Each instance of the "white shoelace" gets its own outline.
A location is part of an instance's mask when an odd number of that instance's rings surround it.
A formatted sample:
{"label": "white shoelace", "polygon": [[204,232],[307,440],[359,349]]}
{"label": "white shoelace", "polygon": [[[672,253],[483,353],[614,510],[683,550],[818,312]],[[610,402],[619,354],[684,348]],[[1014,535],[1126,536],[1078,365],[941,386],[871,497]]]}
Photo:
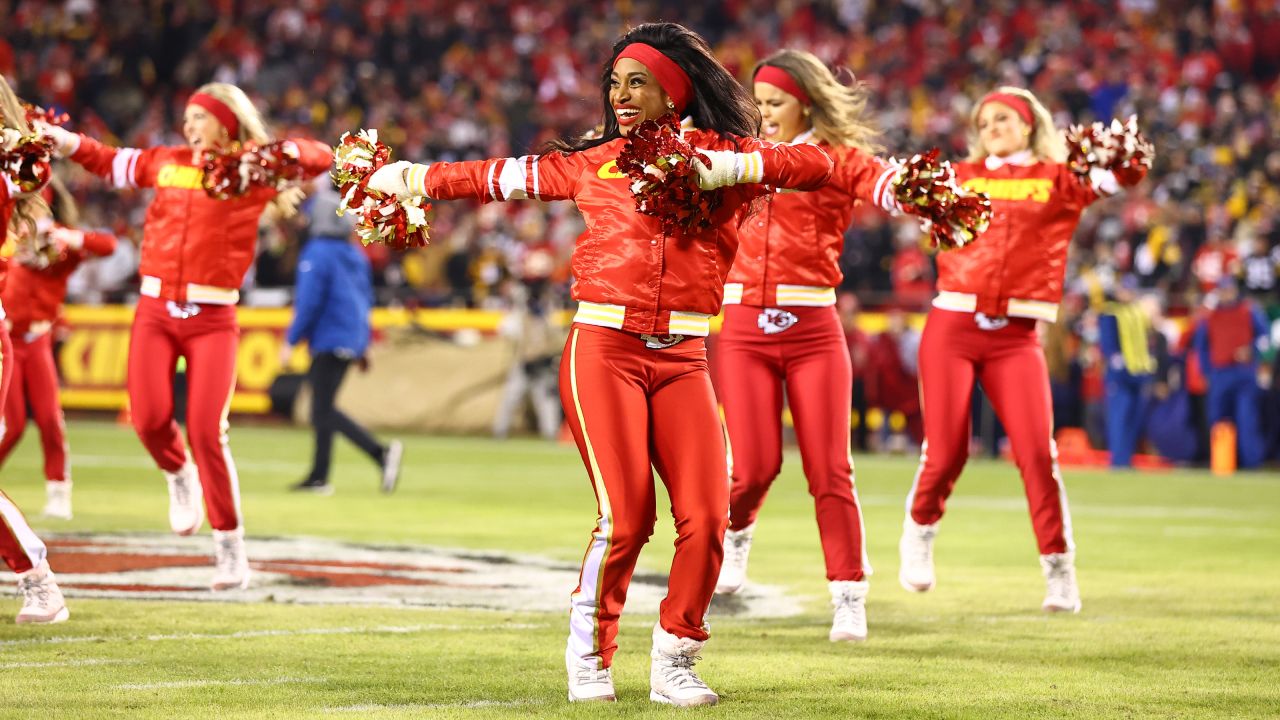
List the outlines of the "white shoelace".
{"label": "white shoelace", "polygon": [[177,474],[170,486],[173,502],[178,505],[185,506],[189,504],[191,499],[191,494],[187,479],[184,475]]}
{"label": "white shoelace", "polygon": [[932,564],[932,554],[933,546],[932,541],[936,533],[932,530],[921,531],[911,530],[915,537],[916,541],[912,543],[912,548],[915,552],[914,563],[918,565]]}
{"label": "white shoelace", "polygon": [[863,618],[865,614],[865,603],[850,596],[843,596],[835,600],[834,625],[839,626],[848,624],[857,626],[863,624]]}
{"label": "white shoelace", "polygon": [[577,685],[595,684],[611,682],[611,670],[606,668],[598,669],[586,666],[575,666],[575,680]]}
{"label": "white shoelace", "polygon": [[1065,563],[1057,561],[1051,563],[1046,576],[1048,589],[1050,597],[1070,599],[1072,595],[1072,581],[1070,567]]}
{"label": "white shoelace", "polygon": [[226,574],[231,575],[237,572],[238,564],[239,550],[238,543],[234,540],[219,540],[217,543],[216,564],[220,571]]}
{"label": "white shoelace", "polygon": [[24,606],[37,605],[41,607],[47,607],[50,601],[51,589],[46,577],[38,579],[30,577],[21,579],[20,586],[20,591],[24,598]]}
{"label": "white shoelace", "polygon": [[698,656],[670,655],[663,654],[661,674],[665,683],[674,689],[681,689],[693,688],[709,690],[708,686],[693,672],[693,665],[702,658]]}

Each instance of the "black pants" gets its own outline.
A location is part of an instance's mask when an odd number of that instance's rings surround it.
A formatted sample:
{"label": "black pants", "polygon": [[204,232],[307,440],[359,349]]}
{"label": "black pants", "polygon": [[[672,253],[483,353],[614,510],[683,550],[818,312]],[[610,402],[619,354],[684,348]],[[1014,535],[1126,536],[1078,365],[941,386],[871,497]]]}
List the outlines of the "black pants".
{"label": "black pants", "polygon": [[314,356],[308,375],[308,380],[312,388],[312,406],[311,419],[315,434],[313,466],[308,478],[315,480],[327,480],[330,470],[334,432],[341,433],[377,463],[381,464],[386,449],[374,439],[370,433],[335,407],[335,399],[339,388],[352,361],[332,353],[319,353]]}

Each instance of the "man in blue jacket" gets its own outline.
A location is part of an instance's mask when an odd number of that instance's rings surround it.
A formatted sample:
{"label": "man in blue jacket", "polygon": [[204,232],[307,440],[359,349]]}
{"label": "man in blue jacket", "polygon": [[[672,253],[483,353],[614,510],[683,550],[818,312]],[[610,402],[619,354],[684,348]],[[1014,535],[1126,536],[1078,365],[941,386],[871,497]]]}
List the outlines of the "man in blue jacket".
{"label": "man in blue jacket", "polygon": [[291,356],[294,344],[305,340],[313,357],[307,379],[312,388],[312,423],[315,433],[314,457],[310,474],[292,489],[327,494],[333,492],[329,480],[334,432],[341,433],[378,464],[381,471],[381,491],[393,492],[398,480],[403,447],[396,439],[383,446],[364,428],[334,406],[337,392],[351,363],[358,362],[365,367],[365,355],[370,339],[369,314],[374,301],[369,260],[351,240],[353,220],[336,215],[340,197],[327,183],[321,182],[311,201],[308,214],[310,219],[309,238],[300,255],[297,271],[293,321],[288,329],[281,359]]}

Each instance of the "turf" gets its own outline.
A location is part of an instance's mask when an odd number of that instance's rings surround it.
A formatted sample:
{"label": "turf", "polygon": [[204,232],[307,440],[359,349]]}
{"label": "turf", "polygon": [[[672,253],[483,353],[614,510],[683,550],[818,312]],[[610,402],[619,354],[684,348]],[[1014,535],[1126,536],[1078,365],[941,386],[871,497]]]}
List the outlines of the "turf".
{"label": "turf", "polygon": [[[830,618],[811,502],[792,453],[760,519],[751,561],[751,579],[780,586],[806,601],[804,615],[780,620],[717,618],[699,670],[723,698],[720,706],[690,712],[724,718],[1150,718],[1275,717],[1280,711],[1280,630],[1280,478],[1262,473],[1223,479],[1192,471],[1145,474],[1067,470],[1085,606],[1080,616],[1043,616],[1038,609],[1043,587],[1020,485],[1013,467],[974,461],[959,484],[936,546],[940,585],[929,595],[909,595],[896,584],[896,542],[914,461],[899,457],[858,457],[858,480],[875,574],[869,604],[871,640],[861,645],[832,645],[825,638]],[[611,707],[572,707],[565,702],[562,659],[566,614],[364,607],[105,601],[71,597],[72,621],[53,627],[0,626],[1,717],[95,718],[537,717],[666,717],[677,711],[647,701],[647,636],[653,616],[625,616],[615,671],[621,702]],[[373,468],[344,446],[338,454],[335,497],[297,496],[286,489],[304,473],[311,439],[293,428],[238,427],[233,434],[249,535],[306,535],[350,540],[509,550],[574,561],[582,557],[594,504],[573,448],[523,440],[406,437],[406,469],[399,493],[380,497]],[[161,531],[166,525],[164,486],[129,431],[111,424],[72,422],[76,520],[69,522],[33,520],[38,531]],[[30,437],[3,469],[3,487],[22,507],[37,511],[43,501],[36,441]],[[660,509],[658,532],[641,560],[642,569],[662,571],[670,560],[670,518]]]}

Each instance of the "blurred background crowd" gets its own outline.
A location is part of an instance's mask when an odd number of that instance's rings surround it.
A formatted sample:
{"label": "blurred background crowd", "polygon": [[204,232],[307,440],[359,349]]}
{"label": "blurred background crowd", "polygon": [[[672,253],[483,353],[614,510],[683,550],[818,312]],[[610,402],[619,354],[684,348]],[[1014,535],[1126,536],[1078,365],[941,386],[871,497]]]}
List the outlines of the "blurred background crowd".
{"label": "blurred background crowd", "polygon": [[[1213,312],[1220,287],[1234,286],[1271,320],[1280,314],[1280,82],[1280,5],[1271,0],[955,1],[780,0],[662,1],[273,0],[0,0],[0,73],[15,80],[20,96],[70,112],[75,129],[127,147],[180,143],[180,117],[188,93],[209,79],[235,83],[249,92],[280,134],[305,134],[334,143],[344,131],[375,126],[400,157],[424,162],[534,153],[551,138],[580,134],[600,122],[600,63],[619,32],[630,24],[660,18],[682,22],[704,35],[724,63],[745,82],[755,62],[780,47],[805,48],[872,88],[871,118],[882,130],[886,152],[900,155],[935,146],[954,159],[963,157],[971,103],[998,84],[1030,87],[1054,112],[1059,125],[1137,115],[1158,150],[1152,174],[1137,190],[1096,205],[1082,221],[1072,250],[1063,318],[1045,331],[1058,424],[1083,428],[1100,444],[1107,363],[1098,328],[1108,302],[1140,302],[1150,320],[1153,402],[1179,391],[1203,394],[1206,373],[1189,350],[1196,324]],[[519,203],[472,208],[437,202],[430,248],[399,254],[368,247],[380,305],[503,309],[528,296],[561,306],[568,298],[568,257],[582,224],[571,205]],[[884,409],[886,435],[918,435],[913,329],[903,314],[925,310],[933,291],[933,264],[915,224],[861,212],[847,236],[841,303],[865,391],[862,411]],[[126,302],[136,290],[136,249],[146,195],[122,195],[72,174],[89,225],[112,227],[126,241],[111,259],[88,264],[72,281],[72,302]],[[302,219],[266,219],[246,303],[286,303],[298,246],[307,229]],[[883,332],[858,330],[858,311],[890,311]],[[1259,394],[1268,392],[1274,354],[1264,350],[1255,358]],[[1280,436],[1279,423],[1263,407],[1261,432]]]}

